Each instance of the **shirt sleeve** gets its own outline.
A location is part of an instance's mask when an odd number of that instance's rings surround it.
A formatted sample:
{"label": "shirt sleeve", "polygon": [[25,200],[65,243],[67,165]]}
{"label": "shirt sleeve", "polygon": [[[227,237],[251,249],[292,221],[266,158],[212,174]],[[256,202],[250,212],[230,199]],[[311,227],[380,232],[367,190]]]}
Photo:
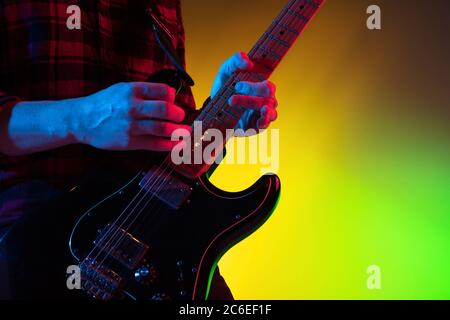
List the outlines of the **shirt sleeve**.
{"label": "shirt sleeve", "polygon": [[[0,89],[0,113],[11,108],[21,100],[18,97],[9,95],[5,92]],[[5,159],[8,159],[8,157],[4,155],[4,154],[0,152],[0,167],[2,167],[5,163]],[[6,129],[1,127],[0,127],[1,132],[2,131]]]}
{"label": "shirt sleeve", "polygon": [[[177,39],[176,46],[177,53],[181,61],[183,68],[187,69],[186,68],[185,45],[185,32],[183,22],[182,9],[180,0],[176,0],[176,10],[178,25]],[[177,102],[182,106],[188,108],[186,109],[195,110],[196,108],[195,100],[191,88],[187,84],[183,84],[182,88],[177,96]]]}
{"label": "shirt sleeve", "polygon": [[[4,77],[6,78],[0,78],[0,112],[10,105],[13,105],[20,101],[18,97],[11,95],[4,91],[1,87],[5,85],[5,82],[2,80],[7,80],[5,75],[2,69],[3,63],[0,63],[0,77]],[[7,31],[5,28],[6,24],[0,24],[0,62],[3,61],[4,56],[7,48],[3,40],[5,38]],[[0,7],[0,17],[2,17],[4,13],[3,10],[3,3]]]}
{"label": "shirt sleeve", "polygon": [[19,97],[9,95],[5,92],[0,89],[0,111],[2,111],[5,107],[13,105],[21,101]]}

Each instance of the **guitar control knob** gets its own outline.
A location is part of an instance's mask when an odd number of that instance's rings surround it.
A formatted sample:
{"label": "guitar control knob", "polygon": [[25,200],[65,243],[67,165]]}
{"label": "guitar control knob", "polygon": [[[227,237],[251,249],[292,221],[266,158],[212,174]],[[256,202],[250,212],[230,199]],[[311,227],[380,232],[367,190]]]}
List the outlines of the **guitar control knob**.
{"label": "guitar control knob", "polygon": [[157,271],[155,267],[151,265],[146,265],[137,269],[134,274],[135,279],[140,285],[147,286],[155,283],[158,277]]}

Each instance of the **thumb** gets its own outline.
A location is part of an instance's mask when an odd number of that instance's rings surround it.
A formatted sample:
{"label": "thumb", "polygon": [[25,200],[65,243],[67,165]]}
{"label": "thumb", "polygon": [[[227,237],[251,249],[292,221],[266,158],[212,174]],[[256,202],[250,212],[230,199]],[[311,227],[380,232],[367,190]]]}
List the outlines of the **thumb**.
{"label": "thumb", "polygon": [[238,52],[231,57],[223,63],[214,81],[213,86],[211,92],[211,96],[212,98],[217,94],[220,89],[231,76],[237,71],[250,71],[253,66],[253,64],[245,52]]}

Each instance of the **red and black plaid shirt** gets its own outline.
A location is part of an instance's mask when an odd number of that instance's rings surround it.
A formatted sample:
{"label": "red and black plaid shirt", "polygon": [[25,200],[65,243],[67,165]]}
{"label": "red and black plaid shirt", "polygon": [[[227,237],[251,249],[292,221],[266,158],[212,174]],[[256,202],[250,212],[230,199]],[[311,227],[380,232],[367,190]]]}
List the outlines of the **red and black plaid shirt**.
{"label": "red and black plaid shirt", "polygon": [[[2,0],[0,4],[0,111],[8,104],[19,101],[54,100],[85,96],[118,82],[129,81],[144,81],[151,75],[164,69],[174,69],[168,58],[157,43],[145,12],[151,0]],[[73,145],[27,156],[10,157],[0,154],[0,226],[5,226],[16,220],[26,208],[46,197],[46,187],[42,187],[42,183],[57,187],[65,186],[84,173],[88,168],[109,166],[137,168],[147,153],[124,153],[101,151],[87,146]],[[184,63],[184,35],[179,0],[152,1],[158,8],[160,19],[175,36],[173,43]],[[69,30],[66,23],[69,16],[66,9],[71,5],[78,5],[81,10],[81,30]],[[177,97],[177,104],[186,108],[195,108],[191,91],[187,87]]]}

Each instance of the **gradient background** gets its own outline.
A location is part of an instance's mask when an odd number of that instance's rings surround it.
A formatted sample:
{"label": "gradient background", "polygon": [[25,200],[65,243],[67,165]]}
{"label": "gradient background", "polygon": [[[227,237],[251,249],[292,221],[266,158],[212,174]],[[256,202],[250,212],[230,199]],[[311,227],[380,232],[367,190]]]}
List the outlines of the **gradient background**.
{"label": "gradient background", "polygon": [[[450,2],[446,0],[421,1],[405,0],[328,0],[295,47],[272,78],[278,87],[280,117],[273,127],[280,129],[281,154],[279,175],[282,181],[282,197],[275,214],[259,231],[235,247],[222,258],[219,265],[236,298],[241,299],[450,299],[450,63]],[[184,0],[184,19],[187,36],[187,59],[189,70],[197,81],[194,92],[199,104],[208,95],[213,78],[222,61],[238,50],[248,51],[286,2],[275,0],[226,0],[220,1]],[[260,166],[220,166],[213,178],[215,185],[228,190],[240,190],[252,184],[260,176]],[[382,31],[369,31],[366,27],[366,8],[371,4],[379,4],[382,10]],[[373,264],[380,266],[382,273],[382,290],[371,291],[366,288],[367,267]]]}

